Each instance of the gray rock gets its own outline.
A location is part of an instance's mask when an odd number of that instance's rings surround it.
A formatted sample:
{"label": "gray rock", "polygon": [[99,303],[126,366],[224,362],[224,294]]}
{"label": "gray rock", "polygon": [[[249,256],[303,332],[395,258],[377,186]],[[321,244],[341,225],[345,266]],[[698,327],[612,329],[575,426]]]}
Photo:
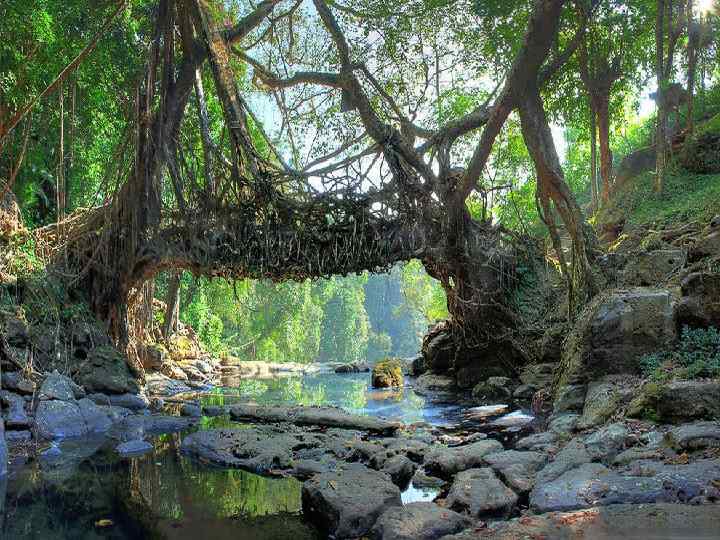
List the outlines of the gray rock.
{"label": "gray rock", "polygon": [[80,413],[85,422],[89,433],[105,433],[111,428],[113,421],[106,407],[101,407],[89,399],[83,398],[77,402]]}
{"label": "gray rock", "polygon": [[431,451],[426,455],[424,466],[426,471],[432,475],[447,479],[459,472],[482,466],[484,463],[483,457],[489,454],[499,452],[503,450],[503,445],[494,440],[484,440],[464,446],[451,448],[438,448]]}
{"label": "gray rock", "polygon": [[410,459],[402,455],[397,455],[385,461],[380,470],[388,475],[391,479],[393,483],[403,489],[408,485],[415,472],[416,466]]}
{"label": "gray rock", "polygon": [[521,400],[528,400],[532,399],[534,395],[539,389],[534,385],[526,384],[522,384],[515,389],[513,393],[513,398]]}
{"label": "gray rock", "polygon": [[6,426],[10,429],[18,429],[27,428],[30,424],[30,420],[25,409],[25,400],[22,396],[3,390],[0,393],[0,402],[8,407],[5,420]]}
{"label": "gray rock", "polygon": [[425,373],[416,378],[413,384],[413,388],[416,393],[425,396],[437,396],[454,395],[457,391],[457,386],[455,378],[448,376],[431,373]]}
{"label": "gray rock", "polygon": [[245,469],[259,474],[268,473],[273,470],[292,470],[296,454],[293,449],[315,447],[319,446],[319,440],[312,435],[297,434],[288,430],[278,430],[263,426],[257,426],[252,428],[239,430],[220,429],[196,432],[185,437],[180,450],[185,454],[197,459],[201,459],[217,465]]}
{"label": "gray rock", "polygon": [[720,492],[713,484],[713,479],[720,475],[720,464],[715,460],[704,460],[687,465],[668,465],[661,462],[645,461],[635,462],[630,470],[621,473],[613,471],[598,463],[588,463],[567,472],[552,482],[546,483],[538,483],[530,496],[530,508],[536,512],[563,511],[616,504],[644,504],[660,502],[681,503],[693,502],[697,503],[718,499]]}
{"label": "gray rock", "polygon": [[107,394],[137,394],[140,390],[138,382],[129,369],[126,358],[110,345],[95,346],[89,353],[85,365],[78,375],[78,382],[89,392]]}
{"label": "gray rock", "polygon": [[32,395],[34,392],[36,387],[33,381],[24,377],[21,372],[3,372],[1,380],[2,382],[2,387],[15,393],[26,395]]}
{"label": "gray rock", "polygon": [[531,435],[518,440],[515,445],[517,449],[526,450],[545,451],[550,448],[555,448],[560,436],[554,432],[548,431]]}
{"label": "gray rock", "polygon": [[485,462],[504,480],[504,482],[516,492],[522,494],[527,493],[533,488],[537,472],[544,466],[547,461],[547,456],[543,453],[527,451],[508,450],[502,452],[490,454],[484,457]]}
{"label": "gray rock", "polygon": [[582,415],[578,422],[577,427],[581,430],[603,424],[616,412],[621,401],[620,393],[618,392],[613,384],[605,382],[593,382],[589,384]]}
{"label": "gray rock", "polygon": [[357,538],[368,534],[377,520],[389,507],[401,507],[400,490],[389,481],[386,475],[360,466],[355,466],[343,471],[320,474],[304,483],[302,489],[302,502],[303,514],[328,534],[338,539]]}
{"label": "gray rock", "polygon": [[184,403],[180,409],[180,413],[182,416],[193,417],[198,417],[202,416],[202,411],[200,406],[195,404],[189,403]]}
{"label": "gray rock", "polygon": [[129,441],[119,444],[116,448],[116,452],[124,457],[139,456],[144,454],[153,450],[153,445],[147,441],[141,440],[132,440],[134,441]]}
{"label": "gray rock", "polygon": [[499,400],[507,400],[512,397],[514,386],[511,379],[507,377],[497,377],[491,377],[486,380],[479,383],[473,388],[472,394],[475,399],[483,402]]}
{"label": "gray rock", "polygon": [[586,449],[581,438],[576,438],[572,440],[556,455],[554,460],[546,465],[538,474],[536,480],[536,486],[540,484],[547,483],[553,481],[566,472],[587,463],[591,462],[592,458]]}
{"label": "gray rock", "polygon": [[8,445],[16,444],[21,443],[28,442],[32,440],[32,435],[30,431],[26,430],[21,430],[19,431],[13,430],[11,431],[6,431],[5,435]]}
{"label": "gray rock", "polygon": [[557,363],[543,363],[539,364],[529,364],[523,368],[520,374],[520,379],[523,384],[530,385],[540,388],[550,388],[552,385],[554,377],[554,372],[557,366]]}
{"label": "gray rock", "polygon": [[448,507],[456,511],[468,513],[472,516],[477,518],[492,517],[508,517],[518,501],[518,496],[498,479],[493,470],[489,468],[480,468],[467,470],[457,474],[449,492],[447,499]]}
{"label": "gray rock", "polygon": [[653,286],[659,283],[663,283],[674,273],[683,267],[687,258],[684,250],[676,249],[661,249],[653,251],[643,251],[635,255],[623,271],[625,283],[629,285],[642,286]]}
{"label": "gray rock", "polygon": [[668,434],[671,442],[675,445],[684,450],[696,450],[711,447],[720,447],[720,422],[714,421],[702,421],[689,424],[680,425],[671,429]]}
{"label": "gray rock", "polygon": [[416,377],[420,376],[427,371],[427,369],[424,357],[421,354],[412,360],[411,367],[411,374]]}
{"label": "gray rock", "polygon": [[559,435],[566,435],[575,431],[580,417],[578,414],[567,413],[566,414],[562,414],[553,417],[549,424],[548,430]]}
{"label": "gray rock", "polygon": [[604,427],[596,432],[588,436],[585,440],[585,445],[586,449],[593,460],[604,460],[612,458],[624,449],[626,440],[628,436],[628,431],[624,424],[616,423]]}
{"label": "gray rock", "polygon": [[660,394],[657,398],[657,414],[660,420],[676,423],[698,420],[712,420],[720,418],[720,381],[677,381],[664,385],[660,385]]}
{"label": "gray rock", "polygon": [[78,395],[78,390],[77,386],[72,380],[55,370],[46,377],[41,386],[40,391],[38,396],[39,400],[54,400],[71,401],[83,396]]}
{"label": "gray rock", "polygon": [[0,477],[4,477],[7,473],[8,467],[8,450],[5,436],[4,423],[0,418]]}
{"label": "gray rock", "polygon": [[237,405],[230,408],[230,415],[233,420],[240,421],[247,421],[263,423],[291,423],[296,425],[305,426],[313,425],[318,426],[360,430],[383,434],[392,434],[400,428],[401,424],[371,417],[350,414],[338,408],[324,407],[281,407],[246,405]]}
{"label": "gray rock", "polygon": [[170,378],[164,375],[155,374],[151,377],[148,377],[146,388],[147,393],[152,396],[161,396],[170,397],[179,394],[187,393],[192,391],[190,387],[182,382]]}
{"label": "gray rock", "polygon": [[371,537],[377,540],[435,540],[447,535],[456,533],[470,526],[472,522],[467,517],[431,502],[418,502],[408,504],[402,507],[393,507],[384,512],[373,527]]}
{"label": "gray rock", "polygon": [[556,396],[553,402],[553,412],[557,414],[570,411],[573,412],[578,412],[583,410],[587,388],[585,385],[581,384],[561,385],[557,391]]}
{"label": "gray rock", "polygon": [[141,394],[113,394],[111,395],[96,393],[86,396],[91,400],[97,404],[102,405],[122,407],[134,411],[146,410],[149,406],[149,401],[147,397]]}
{"label": "gray rock", "polygon": [[204,415],[210,417],[215,417],[222,416],[228,414],[228,408],[219,406],[205,406],[201,409]]}
{"label": "gray rock", "polygon": [[55,399],[53,400],[45,400],[39,402],[36,412],[35,421],[39,438],[52,440],[53,439],[71,438],[84,436],[88,434],[88,427],[77,403],[73,401],[64,401]]}
{"label": "gray rock", "polygon": [[29,333],[27,323],[23,320],[14,316],[10,316],[5,319],[1,329],[6,341],[7,341],[8,345],[15,347],[26,347],[29,343]]}
{"label": "gray rock", "polygon": [[445,480],[437,477],[431,476],[425,473],[424,469],[418,469],[415,473],[411,481],[413,486],[417,488],[441,488],[445,484]]}
{"label": "gray rock", "polygon": [[570,333],[563,354],[562,370],[559,374],[558,383],[560,390],[568,386],[583,385],[611,374],[639,374],[641,366],[639,361],[642,356],[656,351],[675,342],[677,338],[677,329],[675,319],[675,296],[672,291],[665,289],[635,288],[616,290],[597,296],[588,306]]}

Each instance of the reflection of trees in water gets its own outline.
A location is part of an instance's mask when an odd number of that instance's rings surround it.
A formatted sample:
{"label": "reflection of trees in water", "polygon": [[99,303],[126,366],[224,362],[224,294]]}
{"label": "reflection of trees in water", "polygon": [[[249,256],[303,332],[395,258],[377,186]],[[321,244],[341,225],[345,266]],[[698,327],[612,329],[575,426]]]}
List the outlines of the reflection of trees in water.
{"label": "reflection of trees in water", "polygon": [[138,481],[141,500],[157,519],[190,520],[238,516],[253,517],[286,512],[297,512],[300,508],[300,483],[293,479],[270,479],[238,470],[223,470],[199,465],[178,455],[179,441],[174,441],[168,451],[135,460],[131,469],[131,486]]}

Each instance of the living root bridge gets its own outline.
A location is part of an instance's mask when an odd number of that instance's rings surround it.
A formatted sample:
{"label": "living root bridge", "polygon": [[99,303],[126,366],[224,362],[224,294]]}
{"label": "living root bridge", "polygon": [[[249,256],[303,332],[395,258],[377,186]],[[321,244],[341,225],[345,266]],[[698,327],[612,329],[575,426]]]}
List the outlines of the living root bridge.
{"label": "living root bridge", "polygon": [[160,229],[139,251],[132,277],[133,282],[143,282],[161,270],[184,268],[196,274],[216,277],[282,280],[298,280],[388,269],[393,264],[423,255],[425,248],[425,235],[420,227],[377,218],[367,219],[351,217],[344,221],[332,223],[332,214],[320,213],[297,214],[286,220],[260,222],[243,210],[228,209],[210,216],[204,213],[177,216]]}

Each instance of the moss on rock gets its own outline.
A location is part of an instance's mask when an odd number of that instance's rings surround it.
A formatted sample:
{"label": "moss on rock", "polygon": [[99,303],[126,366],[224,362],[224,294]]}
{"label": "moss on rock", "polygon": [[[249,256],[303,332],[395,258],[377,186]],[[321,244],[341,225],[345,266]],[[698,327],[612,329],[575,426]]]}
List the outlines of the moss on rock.
{"label": "moss on rock", "polygon": [[377,363],[372,370],[372,386],[376,388],[381,388],[402,387],[404,383],[402,369],[402,365],[400,361],[396,359],[389,358]]}

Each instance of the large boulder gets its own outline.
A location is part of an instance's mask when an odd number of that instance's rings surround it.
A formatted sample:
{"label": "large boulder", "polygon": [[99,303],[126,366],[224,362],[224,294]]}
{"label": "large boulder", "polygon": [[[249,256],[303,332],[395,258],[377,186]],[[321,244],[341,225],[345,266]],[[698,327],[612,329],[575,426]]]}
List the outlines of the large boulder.
{"label": "large boulder", "polygon": [[102,433],[108,431],[112,425],[112,420],[106,408],[100,407],[90,400],[85,398],[76,402],[72,401],[50,400],[40,401],[36,411],[35,422],[39,438],[51,440],[58,439],[82,437],[92,433]]}
{"label": "large boulder", "polygon": [[195,336],[188,331],[190,327],[185,327],[184,331],[175,333],[170,337],[168,347],[169,353],[173,361],[179,362],[183,360],[192,360],[201,358],[202,352]]}
{"label": "large boulder", "polygon": [[78,381],[88,392],[110,394],[123,394],[128,393],[137,394],[140,390],[138,382],[131,372],[124,356],[111,346],[99,346],[91,350],[85,363],[78,373]]}
{"label": "large boulder", "polygon": [[379,540],[435,540],[445,536],[457,533],[470,526],[472,522],[469,518],[451,510],[442,507],[432,502],[414,502],[401,507],[393,507],[387,510],[378,520],[372,530],[372,538]]}
{"label": "large boulder", "polygon": [[481,402],[496,401],[505,402],[511,398],[513,393],[514,387],[513,381],[507,377],[491,377],[486,380],[479,383],[473,388],[472,394],[475,399]]}
{"label": "large boulder", "polygon": [[452,485],[447,498],[447,504],[453,510],[467,513],[474,517],[480,518],[491,517],[508,517],[517,503],[519,497],[499,480],[492,468],[479,468],[460,472],[456,477]]}
{"label": "large boulder", "polygon": [[720,463],[716,460],[708,459],[685,465],[674,465],[656,461],[639,461],[628,470],[620,471],[611,470],[599,463],[587,463],[566,472],[551,482],[545,483],[538,482],[530,497],[530,508],[535,512],[565,511],[590,507],[620,504],[645,504],[662,502],[673,503],[689,503],[698,504],[710,502],[720,496],[720,491],[714,484],[715,479],[720,477]]}
{"label": "large boulder", "polygon": [[690,274],[684,278],[681,284],[682,296],[679,301],[677,311],[678,324],[685,326],[705,328],[709,326],[720,328],[720,273],[697,272]]}
{"label": "large boulder", "polygon": [[533,488],[537,472],[544,466],[547,461],[547,456],[541,452],[508,450],[506,451],[490,454],[484,457],[484,461],[491,466],[494,471],[503,478],[508,485],[517,493],[522,494],[526,494]]}
{"label": "large boulder", "polygon": [[358,465],[344,470],[319,474],[302,485],[302,506],[304,515],[316,524],[329,535],[337,539],[356,538],[367,535],[380,516],[391,507],[400,507],[402,503],[398,487],[391,483],[386,475]]}
{"label": "large boulder", "polygon": [[619,189],[623,187],[632,179],[645,172],[654,170],[656,163],[656,150],[654,146],[638,149],[622,159],[615,173],[615,190]]}
{"label": "large boulder", "polygon": [[422,350],[422,354],[425,360],[425,368],[430,371],[437,373],[444,373],[453,367],[456,347],[452,337],[449,325],[445,320],[430,329],[423,339]]}
{"label": "large boulder", "polygon": [[610,374],[639,374],[641,370],[640,357],[668,346],[677,340],[677,330],[675,318],[675,299],[672,293],[667,289],[635,288],[633,289],[615,290],[594,299],[581,316],[568,338],[556,390],[555,410],[582,410],[584,399],[572,400],[567,407],[558,407],[557,398],[568,388],[573,388],[579,396],[588,383]]}
{"label": "large boulder", "polygon": [[674,381],[667,383],[661,383],[651,382],[644,385],[637,396],[629,405],[627,414],[631,417],[638,417],[670,423],[679,423],[697,420],[711,420],[720,418],[720,381],[711,381],[699,380],[695,381]]}
{"label": "large boulder", "polygon": [[19,394],[27,395],[31,395],[35,392],[36,386],[34,382],[26,377],[20,372],[2,372],[1,384],[2,388],[6,389]]}
{"label": "large boulder", "polygon": [[0,402],[8,408],[5,416],[7,427],[11,429],[26,429],[30,424],[30,420],[25,409],[25,399],[21,396],[4,390],[0,390]]}
{"label": "large boulder", "polygon": [[685,264],[687,256],[684,250],[678,249],[662,249],[654,251],[644,251],[636,255],[630,259],[625,268],[623,274],[623,280],[626,285],[635,286],[653,286],[664,283],[674,274],[678,272]]}
{"label": "large boulder", "polygon": [[68,401],[83,397],[84,393],[69,377],[62,375],[56,370],[47,376],[40,387],[39,400],[57,400]]}
{"label": "large boulder", "polygon": [[424,466],[426,471],[432,475],[442,478],[448,479],[459,472],[473,468],[485,465],[484,456],[489,454],[499,452],[503,450],[502,444],[494,440],[483,440],[468,445],[450,448],[446,447],[439,447],[426,454]]}
{"label": "large boulder", "polygon": [[714,174],[720,172],[720,114],[718,114],[698,128],[694,137],[687,143],[682,156],[682,162],[684,167],[690,171],[700,174]]}
{"label": "large boulder", "polygon": [[167,349],[164,345],[156,343],[150,343],[144,345],[139,348],[139,357],[144,369],[160,370],[164,364],[168,361],[170,357]]}
{"label": "large boulder", "polygon": [[402,365],[400,361],[395,359],[387,359],[377,363],[372,370],[371,383],[374,388],[382,388],[403,387],[403,376]]}

